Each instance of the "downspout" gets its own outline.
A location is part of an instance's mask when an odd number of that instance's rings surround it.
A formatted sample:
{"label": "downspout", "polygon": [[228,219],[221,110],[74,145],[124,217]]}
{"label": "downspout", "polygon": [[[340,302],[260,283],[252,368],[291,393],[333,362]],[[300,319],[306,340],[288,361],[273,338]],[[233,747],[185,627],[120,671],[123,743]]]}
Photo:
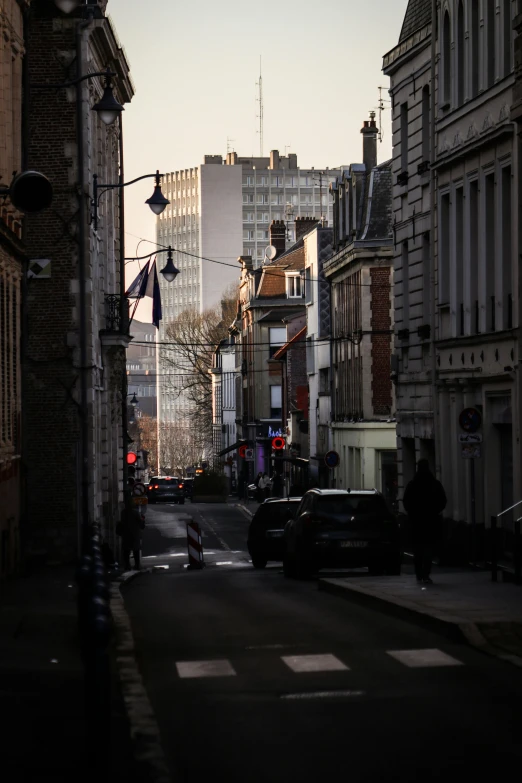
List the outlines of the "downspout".
{"label": "downspout", "polygon": [[438,407],[436,341],[437,302],[436,289],[437,280],[435,258],[436,207],[436,198],[437,194],[435,165],[436,161],[436,42],[437,16],[437,0],[432,0],[431,29],[431,136],[430,163],[430,194],[431,212],[430,235],[430,279],[431,299],[430,314],[431,318],[430,331],[431,386],[433,415],[433,424],[435,455],[435,468],[436,476],[440,479],[441,475],[440,454],[440,440]]}
{"label": "downspout", "polygon": [[[125,295],[126,288],[125,281],[125,248],[124,187],[120,187],[119,192],[119,209],[120,213],[119,236],[120,264],[120,334],[126,334],[128,329],[128,316],[127,301]],[[128,447],[127,437],[128,425],[128,414],[127,403],[128,387],[126,367],[126,351],[124,351],[124,357],[121,382],[122,407],[121,411],[122,429],[122,488],[124,493],[127,486],[127,465],[126,458]],[[123,126],[122,121],[122,115],[120,111],[119,120],[119,130],[120,184],[124,183]],[[159,462],[159,437],[158,439],[158,464]],[[158,425],[158,436],[159,434],[159,423]]]}
{"label": "downspout", "polygon": [[[80,363],[80,409],[81,429],[80,433],[81,511],[81,531],[80,540],[81,550],[85,549],[90,527],[89,498],[90,471],[89,458],[89,422],[87,368],[87,313],[86,298],[87,294],[86,277],[86,195],[85,191],[83,106],[85,85],[79,81],[76,86],[78,174],[78,233],[79,321]],[[84,38],[86,30],[92,25],[94,8],[87,9],[88,18],[78,23],[76,34],[77,79],[81,77],[84,60]]]}

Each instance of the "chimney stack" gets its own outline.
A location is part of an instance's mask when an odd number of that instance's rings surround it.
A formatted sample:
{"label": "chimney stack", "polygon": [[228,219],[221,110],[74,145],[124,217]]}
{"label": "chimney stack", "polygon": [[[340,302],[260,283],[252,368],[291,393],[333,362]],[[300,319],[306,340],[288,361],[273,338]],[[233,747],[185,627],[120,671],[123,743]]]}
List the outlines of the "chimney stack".
{"label": "chimney stack", "polygon": [[363,135],[363,163],[365,166],[367,174],[377,165],[377,145],[378,129],[375,120],[375,112],[370,112],[370,120],[364,122],[361,132]]}
{"label": "chimney stack", "polygon": [[270,244],[276,249],[276,253],[275,260],[286,250],[286,223],[282,220],[273,220],[269,228],[270,238]]}
{"label": "chimney stack", "polygon": [[318,219],[311,217],[296,217],[295,224],[296,242],[300,240],[303,236],[315,227],[319,223]]}
{"label": "chimney stack", "polygon": [[280,158],[279,151],[277,150],[272,150],[270,153],[270,163],[269,168],[272,170],[278,170],[280,167]]}

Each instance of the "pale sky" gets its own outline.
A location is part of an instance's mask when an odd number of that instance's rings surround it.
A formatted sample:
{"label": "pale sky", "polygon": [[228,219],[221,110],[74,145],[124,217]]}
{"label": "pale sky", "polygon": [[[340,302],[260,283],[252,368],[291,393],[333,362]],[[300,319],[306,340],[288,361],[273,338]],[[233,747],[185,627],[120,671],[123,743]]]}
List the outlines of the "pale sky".
{"label": "pale sky", "polygon": [[[383,55],[397,44],[408,0],[291,0],[266,0],[253,4],[238,0],[194,0],[181,3],[171,0],[109,0],[108,7],[129,62],[137,93],[124,112],[125,181],[156,171],[167,172],[200,164],[205,154],[226,154],[228,137],[230,149],[244,156],[259,154],[259,105],[256,101],[260,54],[262,58],[264,117],[264,156],[272,149],[296,153],[299,167],[332,167],[362,160],[361,127],[370,110],[377,108],[380,86],[389,86],[381,71]],[[144,202],[152,193],[154,180],[145,180],[126,189],[126,256],[135,255],[140,236],[154,241],[154,216]],[[379,163],[392,156],[389,102],[383,116],[384,139],[378,150]],[[153,251],[153,246],[143,241],[138,249],[140,255]]]}

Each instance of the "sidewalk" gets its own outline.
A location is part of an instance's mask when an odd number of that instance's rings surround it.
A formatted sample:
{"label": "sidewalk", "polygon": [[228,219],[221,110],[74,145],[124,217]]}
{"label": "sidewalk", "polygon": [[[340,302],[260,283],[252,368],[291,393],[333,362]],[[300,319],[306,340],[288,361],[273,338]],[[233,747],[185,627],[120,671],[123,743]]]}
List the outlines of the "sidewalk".
{"label": "sidewalk", "polygon": [[[2,767],[6,781],[22,780],[26,783],[68,783],[88,780],[88,754],[85,737],[84,698],[84,671],[78,642],[75,575],[74,568],[60,566],[41,570],[26,577],[22,576],[0,585],[0,701],[5,720],[2,735]],[[134,783],[132,755],[126,716],[118,688],[115,683],[112,701],[112,770],[108,770],[108,778]]]}
{"label": "sidewalk", "polygon": [[479,572],[468,570],[458,570],[438,572],[436,568],[432,576],[434,584],[429,586],[419,585],[412,574],[398,577],[368,577],[359,575],[343,578],[319,578],[319,589],[334,593],[396,616],[428,626],[466,642],[488,653],[522,666],[522,588],[510,583],[492,583],[490,571]]}

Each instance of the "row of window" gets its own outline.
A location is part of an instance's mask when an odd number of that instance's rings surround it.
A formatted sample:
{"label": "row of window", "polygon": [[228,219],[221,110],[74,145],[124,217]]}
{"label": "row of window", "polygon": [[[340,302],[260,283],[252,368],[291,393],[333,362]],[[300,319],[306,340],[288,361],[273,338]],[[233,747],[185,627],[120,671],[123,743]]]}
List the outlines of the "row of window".
{"label": "row of window", "polygon": [[301,194],[300,199],[298,194],[292,194],[274,193],[270,194],[266,193],[248,194],[244,193],[242,199],[244,204],[263,204],[282,205],[291,204],[292,206],[307,205],[313,204],[327,206],[328,204],[328,195],[324,194],[321,199],[320,195],[306,194]]}
{"label": "row of window", "polygon": [[267,175],[244,175],[242,183],[244,187],[252,187],[256,185],[263,187],[273,186],[278,187],[314,187],[327,186],[329,181],[326,177],[318,172],[317,174],[295,176],[297,175],[289,175],[284,177],[281,175],[273,175],[270,177]]}
{"label": "row of window", "polygon": [[499,0],[497,14],[497,0],[455,0],[452,7],[444,6],[441,29],[441,104],[443,109],[459,106],[494,84],[496,80],[508,76],[512,69],[512,46],[513,36],[512,29],[513,7],[512,0]]}

